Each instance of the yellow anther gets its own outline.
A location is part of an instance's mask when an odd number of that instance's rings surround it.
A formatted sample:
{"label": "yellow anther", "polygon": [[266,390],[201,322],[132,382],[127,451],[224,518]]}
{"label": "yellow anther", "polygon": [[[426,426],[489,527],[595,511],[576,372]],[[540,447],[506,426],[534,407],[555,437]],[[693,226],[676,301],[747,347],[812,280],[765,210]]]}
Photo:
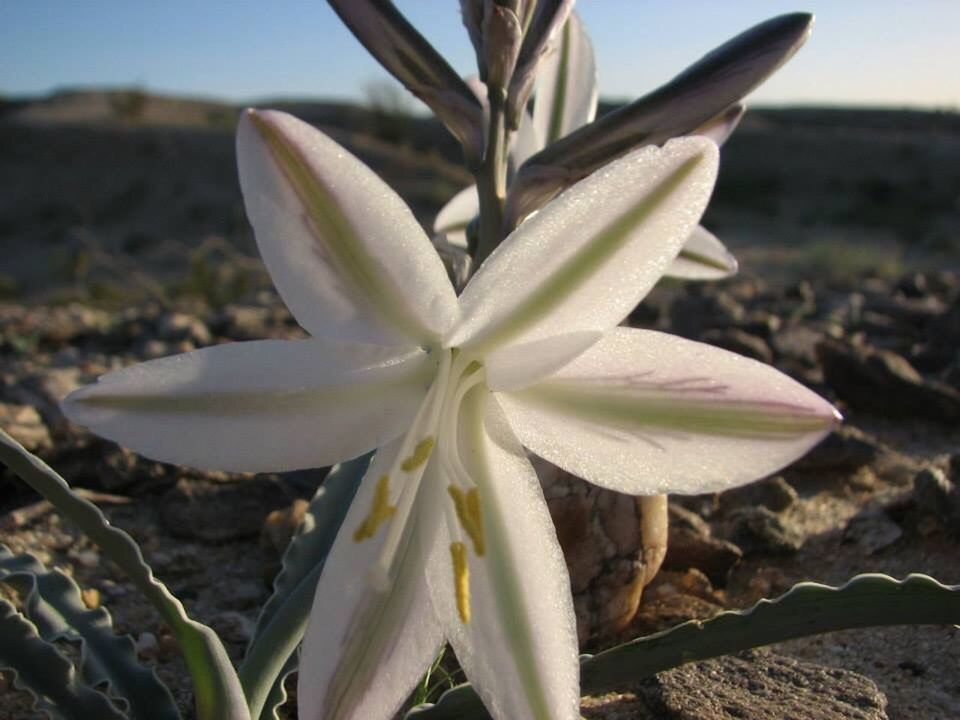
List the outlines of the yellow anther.
{"label": "yellow anther", "polygon": [[353,536],[356,543],[373,537],[380,525],[394,515],[397,508],[389,503],[389,475],[382,475],[378,481],[373,498],[370,512],[361,524],[356,529]]}
{"label": "yellow anther", "polygon": [[404,459],[401,465],[402,470],[406,472],[411,472],[427,462],[435,444],[435,440],[433,436],[428,436],[417,444],[412,455]]}
{"label": "yellow anther", "polygon": [[477,556],[482,557],[485,552],[485,546],[478,490],[474,487],[465,493],[462,489],[455,485],[450,485],[447,490],[453,501],[457,517],[464,531],[470,538]]}
{"label": "yellow anther", "polygon": [[452,556],[457,607],[461,620],[465,623],[469,623],[471,617],[469,579],[469,568],[467,562],[467,550],[465,544],[461,542],[455,542],[450,544],[450,551]]}

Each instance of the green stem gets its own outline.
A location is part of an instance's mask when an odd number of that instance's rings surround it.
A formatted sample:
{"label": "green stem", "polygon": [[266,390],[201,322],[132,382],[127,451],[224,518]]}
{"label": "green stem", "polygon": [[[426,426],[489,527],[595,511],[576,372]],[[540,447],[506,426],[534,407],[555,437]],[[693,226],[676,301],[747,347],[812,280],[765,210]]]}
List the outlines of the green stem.
{"label": "green stem", "polygon": [[479,199],[480,218],[479,237],[474,253],[474,268],[478,267],[503,239],[503,215],[506,190],[507,160],[507,131],[505,121],[505,93],[503,89],[491,87],[489,92],[490,118],[484,158],[476,176]]}

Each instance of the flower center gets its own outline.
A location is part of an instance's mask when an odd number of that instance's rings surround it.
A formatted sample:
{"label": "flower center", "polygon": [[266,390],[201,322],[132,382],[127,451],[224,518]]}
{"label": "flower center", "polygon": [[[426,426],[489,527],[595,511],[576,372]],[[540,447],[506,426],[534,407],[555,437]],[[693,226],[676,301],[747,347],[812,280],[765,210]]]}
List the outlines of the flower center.
{"label": "flower center", "polygon": [[387,591],[393,583],[398,552],[409,541],[412,527],[411,514],[429,463],[433,473],[423,491],[443,493],[444,520],[450,534],[450,548],[458,613],[464,623],[470,621],[469,549],[479,558],[486,553],[481,495],[461,459],[458,440],[460,407],[468,393],[484,383],[486,378],[483,365],[454,350],[441,350],[436,376],[388,472],[378,479],[368,514],[354,531],[353,540],[360,542],[374,537],[382,525],[389,525],[379,557],[371,571],[370,581],[378,590]]}

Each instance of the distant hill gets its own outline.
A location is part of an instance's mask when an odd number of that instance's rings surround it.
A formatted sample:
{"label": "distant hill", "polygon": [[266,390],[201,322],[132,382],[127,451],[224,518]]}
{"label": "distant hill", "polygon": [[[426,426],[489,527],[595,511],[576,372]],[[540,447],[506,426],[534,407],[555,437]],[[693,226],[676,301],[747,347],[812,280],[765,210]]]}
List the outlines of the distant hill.
{"label": "distant hill", "polygon": [[[233,131],[240,107],[216,101],[155,95],[132,89],[65,91],[43,98],[7,98],[0,106],[0,248],[4,261],[0,274],[0,291],[33,297],[63,287],[88,288],[93,284],[144,287],[147,279],[165,285],[184,282],[202,254],[216,248],[209,261],[220,264],[255,255],[236,180]],[[752,109],[724,149],[720,180],[705,223],[739,252],[782,253],[818,242],[826,264],[839,255],[830,248],[864,247],[867,260],[891,253],[896,259],[937,255],[939,262],[960,263],[960,114],[843,108]],[[346,103],[276,99],[256,104],[286,110],[322,128],[371,166],[406,199],[426,225],[444,201],[470,182],[455,142],[433,118],[389,114]]]}

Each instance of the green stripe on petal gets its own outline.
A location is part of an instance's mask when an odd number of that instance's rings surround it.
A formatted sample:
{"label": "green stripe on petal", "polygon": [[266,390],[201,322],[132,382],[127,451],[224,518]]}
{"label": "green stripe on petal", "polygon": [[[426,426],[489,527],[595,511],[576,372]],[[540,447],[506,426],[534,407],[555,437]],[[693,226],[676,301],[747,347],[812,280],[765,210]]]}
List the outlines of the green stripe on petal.
{"label": "green stripe on petal", "polygon": [[[526,331],[539,324],[561,304],[569,301],[571,297],[618,255],[636,236],[638,231],[669,199],[680,191],[706,159],[704,154],[697,153],[683,161],[649,192],[618,214],[616,218],[579,247],[557,266],[544,273],[545,277],[536,284],[531,292],[517,302],[510,313],[492,322],[466,344],[473,352],[482,353],[511,342]],[[521,242],[522,227],[515,241]]]}
{"label": "green stripe on petal", "polygon": [[301,201],[305,213],[303,220],[314,230],[313,235],[318,247],[314,250],[328,261],[340,274],[341,278],[353,286],[356,297],[366,298],[370,308],[381,316],[387,324],[396,328],[409,337],[422,338],[430,335],[409,308],[403,291],[394,285],[393,279],[383,269],[382,261],[370,253],[357,231],[343,212],[331,190],[312,170],[304,154],[305,149],[296,144],[270,120],[254,111],[248,111],[249,118],[267,145],[272,156]]}
{"label": "green stripe on petal", "polygon": [[643,495],[716,492],[764,477],[792,462],[823,438],[840,419],[834,408],[810,390],[770,366],[709,345],[654,331],[616,328],[545,381],[518,391],[498,393],[498,398],[518,438],[531,451],[581,478],[620,492]]}
{"label": "green stripe on petal", "polygon": [[575,414],[583,420],[592,421],[611,429],[621,429],[627,432],[650,430],[675,433],[690,433],[742,438],[776,439],[826,431],[836,422],[835,416],[817,413],[814,408],[781,402],[743,401],[710,397],[684,399],[673,393],[636,391],[626,387],[616,387],[594,390],[557,383],[542,383],[519,393],[524,400],[555,411]]}

